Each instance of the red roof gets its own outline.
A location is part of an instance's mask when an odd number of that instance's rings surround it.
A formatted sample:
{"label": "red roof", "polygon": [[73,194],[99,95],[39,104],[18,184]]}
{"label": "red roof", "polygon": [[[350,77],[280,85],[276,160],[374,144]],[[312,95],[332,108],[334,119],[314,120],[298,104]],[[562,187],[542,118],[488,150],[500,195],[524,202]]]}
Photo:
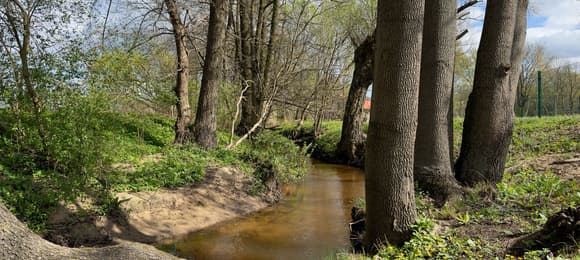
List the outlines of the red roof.
{"label": "red roof", "polygon": [[371,106],[371,100],[367,99],[365,99],[363,107],[364,110],[370,110]]}

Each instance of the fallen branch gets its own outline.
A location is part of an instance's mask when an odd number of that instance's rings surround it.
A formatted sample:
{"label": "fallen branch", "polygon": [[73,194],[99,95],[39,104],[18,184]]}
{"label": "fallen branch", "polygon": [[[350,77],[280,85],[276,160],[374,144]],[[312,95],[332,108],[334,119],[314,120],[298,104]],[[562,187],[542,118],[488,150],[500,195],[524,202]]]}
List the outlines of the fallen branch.
{"label": "fallen branch", "polygon": [[[253,125],[251,129],[238,140],[234,143],[231,143],[232,139],[231,138],[229,144],[226,148],[226,150],[230,150],[236,147],[249,137],[263,122],[267,117],[269,111],[272,105],[273,101],[274,98],[277,93],[278,90],[277,79],[280,74],[280,72],[279,72],[274,83],[274,88],[264,107],[262,109],[260,119]],[[232,125],[232,137],[233,139],[233,127]],[[236,118],[234,119],[237,119],[237,114],[236,112]]]}
{"label": "fallen branch", "polygon": [[576,208],[568,208],[556,213],[548,218],[542,229],[518,239],[512,243],[507,250],[506,253],[514,256],[523,256],[525,252],[544,249],[547,248],[552,252],[556,253],[561,249],[568,247],[575,247],[580,237],[580,207]]}
{"label": "fallen branch", "polygon": [[251,85],[246,82],[244,82],[246,86],[243,88],[241,92],[238,100],[236,104],[236,111],[233,119],[232,122],[228,147],[232,146],[233,140],[235,129],[235,125],[239,115],[241,108],[241,104],[244,98],[244,95],[250,86]]}
{"label": "fallen branch", "polygon": [[551,165],[555,165],[568,164],[576,163],[580,162],[580,158],[573,158],[571,159],[561,160],[552,162]]}

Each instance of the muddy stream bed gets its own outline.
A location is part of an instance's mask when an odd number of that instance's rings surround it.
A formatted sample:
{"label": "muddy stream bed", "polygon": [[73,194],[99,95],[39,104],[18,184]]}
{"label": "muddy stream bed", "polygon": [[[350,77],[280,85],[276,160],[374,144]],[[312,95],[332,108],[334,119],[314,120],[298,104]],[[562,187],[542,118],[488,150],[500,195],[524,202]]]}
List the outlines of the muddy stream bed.
{"label": "muddy stream bed", "polygon": [[209,259],[250,259],[254,260],[269,259],[321,259],[332,255],[337,252],[349,250],[349,232],[350,210],[356,199],[364,196],[364,176],[359,169],[338,165],[325,164],[313,161],[308,174],[302,183],[290,185],[283,188],[283,197],[280,203],[244,217],[218,224],[206,229],[191,234],[183,240],[160,248],[184,258],[200,260]]}

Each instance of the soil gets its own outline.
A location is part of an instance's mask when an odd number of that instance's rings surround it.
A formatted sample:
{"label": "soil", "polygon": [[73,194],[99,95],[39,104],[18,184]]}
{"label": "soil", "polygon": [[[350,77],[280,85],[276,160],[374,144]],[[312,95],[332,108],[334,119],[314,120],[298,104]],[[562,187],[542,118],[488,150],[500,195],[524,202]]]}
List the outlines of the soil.
{"label": "soil", "polygon": [[[478,239],[486,244],[491,245],[501,250],[505,250],[519,238],[529,234],[531,232],[522,230],[521,223],[510,218],[507,218],[498,223],[471,223],[468,225],[459,225],[456,220],[447,221],[444,225],[443,229],[450,229],[454,230],[456,234],[460,235],[465,238]],[[565,181],[571,180],[580,181],[580,152],[573,154],[548,154],[528,160],[516,166],[506,169],[515,172],[520,168],[531,168],[541,172],[550,171],[561,178]],[[566,205],[560,205],[563,207]]]}
{"label": "soil", "polygon": [[187,186],[174,189],[165,189],[154,191],[130,192],[117,193],[117,197],[124,202],[120,205],[125,213],[117,216],[109,217],[88,216],[79,218],[79,214],[70,214],[81,212],[87,203],[79,203],[60,208],[52,217],[50,221],[52,229],[47,238],[51,241],[69,246],[80,246],[108,244],[118,240],[125,240],[146,243],[164,243],[179,239],[194,231],[259,210],[267,206],[277,199],[271,197],[274,192],[259,196],[251,194],[254,184],[254,180],[246,174],[236,169],[225,167],[220,168],[213,167],[206,169],[205,179],[201,182]]}
{"label": "soil", "polygon": [[[468,225],[463,225],[456,219],[439,219],[435,220],[436,225],[435,232],[440,233],[444,233],[451,231],[457,237],[479,241],[486,245],[492,245],[494,251],[487,254],[484,258],[492,258],[498,256],[502,256],[506,249],[513,245],[517,240],[530,235],[531,231],[523,229],[521,220],[514,216],[501,219],[495,222],[477,221],[471,221]],[[513,173],[522,168],[532,168],[539,172],[544,172],[549,171],[560,177],[564,181],[574,180],[580,183],[580,153],[575,153],[571,154],[549,154],[523,161],[517,165],[505,170]],[[350,223],[351,231],[351,242],[356,251],[362,249],[362,237],[364,233],[364,213],[359,212],[359,209],[353,208],[351,216],[353,221]],[[479,194],[482,199],[481,207],[486,207],[488,203],[493,203],[493,195],[489,196],[483,194]],[[505,209],[512,211],[516,209]]]}
{"label": "soil", "polygon": [[125,241],[118,241],[117,245],[97,248],[75,248],[61,247],[43,239],[29,229],[21,222],[0,202],[0,259],[55,259],[53,260],[68,259],[86,260],[95,259],[127,260],[140,259],[148,259],[169,260],[178,258],[165,252],[160,251],[153,247],[148,245]]}

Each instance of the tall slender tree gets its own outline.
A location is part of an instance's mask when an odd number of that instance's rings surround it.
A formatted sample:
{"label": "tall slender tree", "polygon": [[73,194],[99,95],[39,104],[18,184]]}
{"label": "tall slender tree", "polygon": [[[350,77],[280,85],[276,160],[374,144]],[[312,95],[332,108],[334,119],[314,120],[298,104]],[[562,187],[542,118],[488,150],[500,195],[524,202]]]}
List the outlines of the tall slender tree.
{"label": "tall slender tree", "polygon": [[473,90],[469,97],[464,124],[463,137],[459,157],[455,165],[456,178],[464,184],[471,185],[482,182],[498,183],[502,179],[506,158],[512,135],[514,120],[514,105],[520,64],[523,56],[523,45],[525,37],[527,0],[489,0],[487,4],[481,41],[478,51],[476,65]]}
{"label": "tall slender tree", "polygon": [[414,146],[417,121],[417,116],[420,72],[424,6],[425,0],[406,0],[404,1],[378,1],[378,20],[377,24],[373,95],[368,135],[368,142],[365,158],[365,181],[367,216],[367,231],[365,241],[366,245],[370,250],[375,244],[387,242],[398,246],[411,237],[411,226],[415,223],[416,217],[413,171]]}
{"label": "tall slender tree", "polygon": [[210,2],[210,13],[206,52],[202,79],[200,92],[195,121],[192,130],[194,136],[195,142],[205,149],[212,149],[217,146],[216,135],[217,122],[216,119],[218,107],[218,98],[220,79],[220,69],[224,59],[224,49],[225,35],[227,23],[228,8],[229,4],[227,0],[214,0]]}
{"label": "tall slender tree", "polygon": [[11,0],[0,4],[0,10],[5,18],[4,26],[7,26],[7,31],[16,43],[19,59],[19,77],[17,80],[17,87],[19,92],[22,88],[32,105],[32,111],[35,117],[38,133],[43,144],[43,149],[47,149],[47,136],[45,128],[45,124],[42,115],[42,103],[34,82],[30,66],[30,60],[32,40],[32,33],[33,23],[38,22],[34,20],[38,15],[35,16],[35,12],[46,7],[56,3],[48,1],[33,0],[29,1]]}
{"label": "tall slender tree", "polygon": [[244,134],[251,129],[253,123],[258,122],[258,109],[260,109],[256,103],[260,96],[259,90],[260,90],[252,76],[252,46],[251,42],[252,38],[251,23],[252,1],[248,0],[239,0],[237,5],[239,29],[238,31],[239,37],[239,47],[238,56],[240,76],[243,89],[247,87],[242,104],[242,110],[240,122],[236,128],[236,133],[240,135]]}
{"label": "tall slender tree", "polygon": [[415,147],[414,175],[421,189],[428,191],[433,198],[440,202],[444,201],[450,196],[458,192],[460,188],[453,175],[450,162],[450,146],[448,132],[448,116],[453,75],[456,29],[456,0],[437,0],[435,1],[426,1],[423,34],[423,40],[421,64],[421,75],[419,97],[419,110],[416,142]]}
{"label": "tall slender tree", "polygon": [[[278,19],[280,0],[271,1],[261,0],[257,1],[247,0],[240,0],[237,5],[239,17],[238,22],[239,45],[238,57],[242,87],[249,86],[244,96],[240,121],[236,129],[236,133],[241,135],[247,133],[252,127],[258,123],[268,108],[263,107],[267,99],[266,94],[271,81],[270,69],[272,64],[274,51],[277,47],[277,37],[276,33],[278,25]],[[266,18],[269,11],[271,15],[269,20]],[[268,21],[271,27],[266,27]]]}
{"label": "tall slender tree", "polygon": [[164,0],[170,18],[170,22],[173,28],[173,33],[175,40],[177,55],[177,64],[176,83],[174,90],[176,97],[177,117],[174,129],[175,129],[175,136],[174,143],[181,144],[185,143],[189,139],[191,139],[191,133],[188,127],[191,120],[191,110],[189,100],[189,88],[188,84],[189,78],[189,57],[186,42],[186,30],[179,14],[179,9],[176,3],[176,0]]}

